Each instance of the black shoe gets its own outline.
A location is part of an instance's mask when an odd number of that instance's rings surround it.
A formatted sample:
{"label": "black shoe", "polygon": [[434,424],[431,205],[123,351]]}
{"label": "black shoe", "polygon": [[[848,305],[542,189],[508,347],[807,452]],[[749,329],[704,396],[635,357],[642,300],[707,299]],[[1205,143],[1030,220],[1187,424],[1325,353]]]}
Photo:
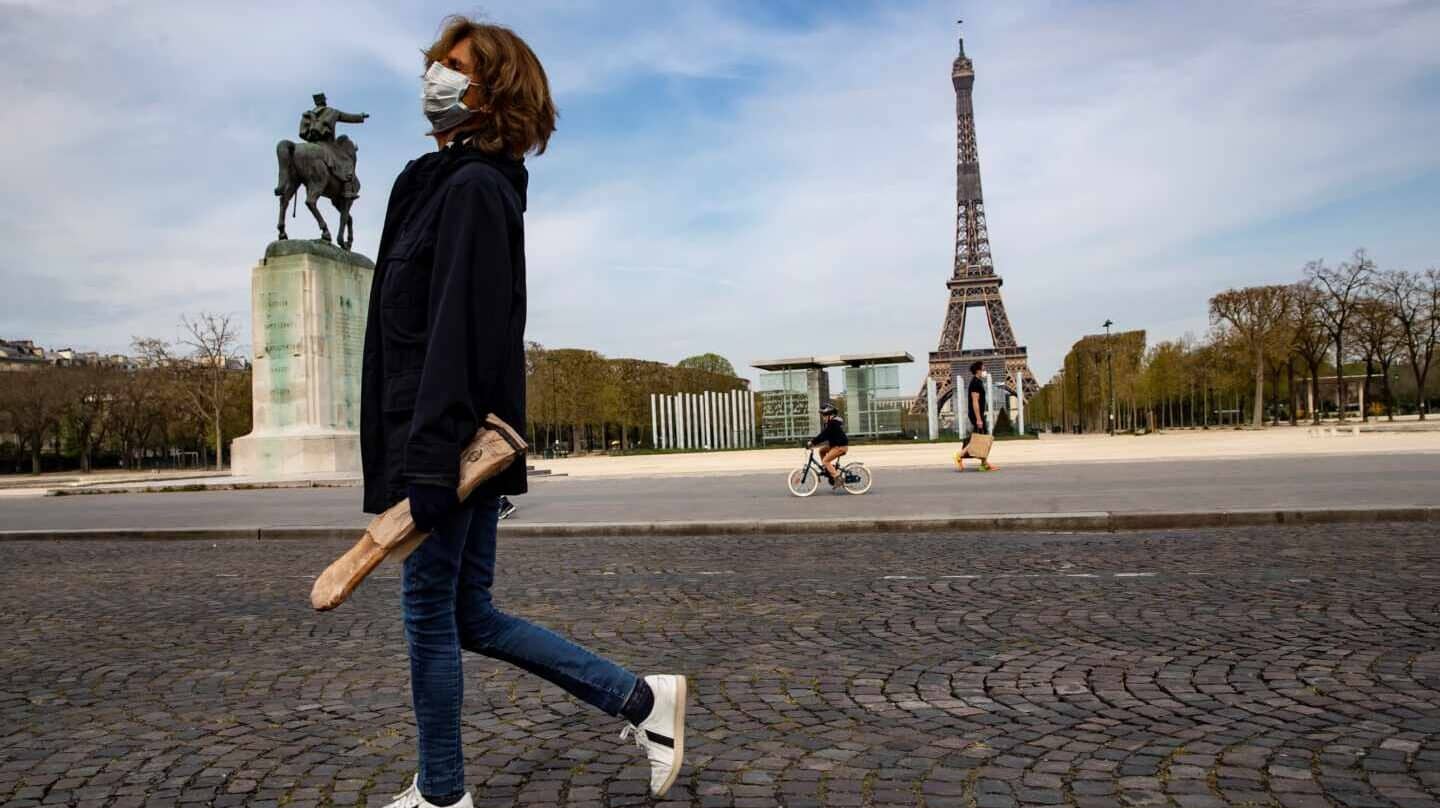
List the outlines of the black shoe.
{"label": "black shoe", "polygon": [[508,518],[516,512],[517,508],[508,498],[502,498],[500,504],[499,519],[503,520]]}

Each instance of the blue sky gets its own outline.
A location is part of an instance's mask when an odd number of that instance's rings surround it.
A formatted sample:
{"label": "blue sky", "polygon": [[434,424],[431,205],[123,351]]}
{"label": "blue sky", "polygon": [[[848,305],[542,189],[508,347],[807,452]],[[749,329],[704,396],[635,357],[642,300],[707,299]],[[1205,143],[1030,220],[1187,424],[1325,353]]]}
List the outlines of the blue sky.
{"label": "blue sky", "polygon": [[[446,12],[471,12],[516,28],[547,65],[562,118],[548,154],[530,160],[530,339],[666,361],[714,350],[741,367],[763,356],[908,350],[922,363],[940,331],[953,243],[955,138],[949,71],[959,15],[977,72],[978,137],[993,249],[1013,326],[1045,379],[1070,343],[1108,318],[1163,338],[1205,331],[1205,299],[1227,286],[1293,280],[1308,258],[1339,260],[1364,245],[1385,268],[1440,266],[1440,3],[1326,0],[1194,3],[956,2],[492,2],[481,7],[389,2],[224,3],[0,0],[0,167],[7,181],[0,208],[0,338],[32,338],[49,346],[124,351],[132,336],[173,336],[181,312],[230,311],[248,324],[249,270],[274,234],[274,142],[291,137],[313,90],[325,90],[334,106],[372,116],[350,132],[360,146],[356,249],[372,255],[390,182],[406,161],[429,148],[418,106],[419,53]],[[291,236],[312,237],[313,223],[298,219]],[[921,378],[920,363],[903,375],[908,388]]]}

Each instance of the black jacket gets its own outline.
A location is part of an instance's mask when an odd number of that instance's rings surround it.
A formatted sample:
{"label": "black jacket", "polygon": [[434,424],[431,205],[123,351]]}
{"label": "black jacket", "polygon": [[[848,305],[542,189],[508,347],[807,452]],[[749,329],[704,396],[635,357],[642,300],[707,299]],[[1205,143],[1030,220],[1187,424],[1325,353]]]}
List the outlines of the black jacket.
{"label": "black jacket", "polygon": [[[366,512],[379,513],[404,498],[410,481],[457,486],[460,455],[487,413],[494,413],[517,429],[523,429],[525,409],[524,327],[527,318],[523,221],[528,175],[522,161],[484,154],[458,143],[412,161],[398,177],[391,192],[371,288],[362,373],[360,433]],[[523,458],[479,489],[477,495],[520,494],[527,489]]]}
{"label": "black jacket", "polygon": [[826,444],[831,447],[839,447],[848,446],[848,437],[843,428],[843,420],[837,416],[831,418],[829,422],[822,428],[821,432],[810,441],[810,445]]}
{"label": "black jacket", "polygon": [[[989,431],[986,422],[988,418],[987,384],[978,376],[972,376],[967,386],[967,392],[963,404],[973,431]],[[979,398],[980,417],[977,421],[974,401],[971,397],[978,394]]]}

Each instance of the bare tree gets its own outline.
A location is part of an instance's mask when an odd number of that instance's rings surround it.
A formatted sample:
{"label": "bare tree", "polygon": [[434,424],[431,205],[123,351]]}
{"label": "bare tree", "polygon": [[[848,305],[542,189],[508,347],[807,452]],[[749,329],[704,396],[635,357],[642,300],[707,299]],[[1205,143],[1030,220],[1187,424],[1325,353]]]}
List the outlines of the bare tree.
{"label": "bare tree", "polygon": [[1253,366],[1254,391],[1252,425],[1257,428],[1263,426],[1264,392],[1266,359],[1276,338],[1286,328],[1286,316],[1291,305],[1291,287],[1282,284],[1227,290],[1210,299],[1210,316],[1212,323],[1228,323],[1250,355]]}
{"label": "bare tree", "polygon": [[[1378,365],[1385,397],[1387,419],[1394,421],[1394,402],[1390,376],[1392,367],[1399,357],[1403,340],[1403,332],[1393,304],[1380,293],[1371,292],[1361,299],[1356,308],[1357,335],[1364,351],[1366,366],[1365,388],[1368,393],[1374,370]],[[1361,416],[1368,420],[1368,412]]]}
{"label": "bare tree", "polygon": [[112,406],[116,381],[116,370],[95,364],[55,370],[64,377],[63,389],[67,397],[61,416],[78,448],[81,472],[88,473],[92,470],[92,460],[95,447],[103,442],[112,424]]}
{"label": "bare tree", "polygon": [[9,424],[17,436],[20,452],[30,454],[32,474],[39,474],[42,470],[42,455],[46,441],[56,435],[69,398],[64,379],[57,368],[46,367],[31,371],[18,371],[13,373],[15,380],[0,386],[0,406],[8,415]]}
{"label": "bare tree", "polygon": [[1291,332],[1294,355],[1302,360],[1308,373],[1309,402],[1307,406],[1313,424],[1320,424],[1319,390],[1318,379],[1328,345],[1328,334],[1322,321],[1320,295],[1310,283],[1302,283],[1293,287],[1293,306],[1291,310]]}
{"label": "bare tree", "polygon": [[[146,447],[156,433],[162,431],[165,417],[166,391],[169,386],[163,370],[149,367],[137,369],[121,374],[115,385],[111,411],[114,432],[126,465],[131,468],[138,468]],[[139,356],[142,352],[137,344],[132,350]]]}
{"label": "bare tree", "polygon": [[188,349],[188,355],[180,358],[164,341],[153,339],[138,339],[134,341],[135,348],[147,364],[166,369],[177,383],[192,411],[213,433],[215,449],[215,469],[223,468],[223,429],[225,405],[230,388],[226,383],[232,361],[237,359],[237,332],[230,315],[202,313],[193,318],[181,316],[183,334],[177,346]]}
{"label": "bare tree", "polygon": [[1320,314],[1334,346],[1337,381],[1338,418],[1343,423],[1346,419],[1346,390],[1344,378],[1344,339],[1356,306],[1375,273],[1375,265],[1363,248],[1355,251],[1351,260],[1344,262],[1336,268],[1327,267],[1322,260],[1309,262],[1304,269],[1306,277],[1320,293]]}
{"label": "bare tree", "polygon": [[1440,269],[1432,268],[1423,273],[1402,271],[1387,272],[1382,276],[1378,285],[1382,295],[1394,308],[1395,315],[1400,324],[1402,343],[1417,383],[1419,416],[1422,421],[1426,418],[1426,383],[1429,371],[1436,358],[1437,343],[1440,343]]}

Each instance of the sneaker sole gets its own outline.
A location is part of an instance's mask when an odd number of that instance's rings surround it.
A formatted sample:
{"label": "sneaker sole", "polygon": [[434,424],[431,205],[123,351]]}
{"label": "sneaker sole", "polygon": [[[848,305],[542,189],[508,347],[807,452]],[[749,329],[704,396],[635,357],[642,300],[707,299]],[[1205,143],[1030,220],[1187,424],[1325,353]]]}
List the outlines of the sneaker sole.
{"label": "sneaker sole", "polygon": [[674,716],[674,759],[671,772],[660,788],[655,791],[654,796],[663,797],[674,784],[682,768],[684,759],[685,715],[688,697],[687,680],[685,676],[678,676],[676,687],[676,706]]}

